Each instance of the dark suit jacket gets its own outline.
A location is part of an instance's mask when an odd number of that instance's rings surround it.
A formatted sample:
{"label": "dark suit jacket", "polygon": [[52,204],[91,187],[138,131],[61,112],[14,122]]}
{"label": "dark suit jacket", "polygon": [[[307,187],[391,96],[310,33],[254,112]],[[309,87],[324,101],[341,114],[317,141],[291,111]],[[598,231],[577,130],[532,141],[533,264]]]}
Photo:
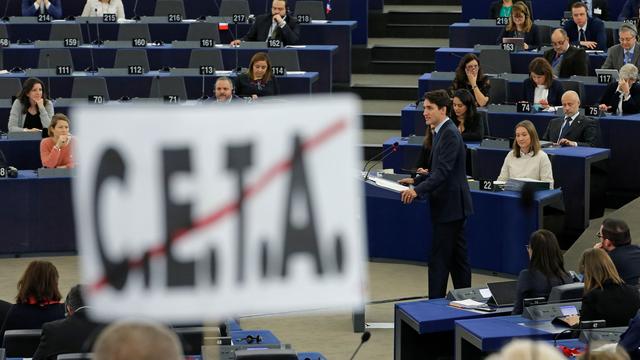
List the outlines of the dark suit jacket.
{"label": "dark suit jacket", "polygon": [[[30,329],[40,329],[44,323],[64,318],[64,305],[60,303],[43,306],[24,304],[15,304],[12,306],[7,314],[0,333],[3,337],[5,330]],[[0,343],[3,341],[0,338]]]}
{"label": "dark suit jacket", "polygon": [[631,359],[640,359],[640,311],[632,320],[629,325],[628,329],[620,336],[620,341],[617,343],[624,348],[631,357]]}
{"label": "dark suit jacket", "polygon": [[[51,17],[58,19],[62,18],[62,9],[61,5],[60,0],[50,0],[50,6],[45,12],[51,15]],[[30,0],[22,0],[22,16],[34,16],[38,14],[38,12],[34,6],[34,1]]]}
{"label": "dark suit jacket", "polygon": [[523,269],[519,275],[517,285],[517,293],[512,314],[522,314],[523,310],[523,301],[525,298],[540,297],[548,297],[552,287],[565,284],[572,283],[573,281],[570,275],[566,274],[561,278],[548,278],[540,271],[533,269]]}
{"label": "dark suit jacket", "polygon": [[[587,55],[584,49],[574,47],[570,46],[563,56],[562,63],[560,64],[559,77],[562,78],[567,78],[573,75],[588,76],[588,60]],[[556,54],[555,49],[549,49],[544,53],[544,57],[551,65]]]}
{"label": "dark suit jacket", "polygon": [[[503,1],[499,0],[497,1],[493,1],[490,6],[489,18],[493,18],[494,19],[498,17],[502,6],[502,2]],[[525,1],[525,3],[529,9],[529,14],[532,14],[532,10],[530,5],[528,1]]]}
{"label": "dark suit jacket", "polygon": [[[606,32],[603,21],[597,18],[589,18],[587,22],[587,27],[585,33],[586,41],[595,41],[597,44],[597,50],[607,51],[608,45],[606,39]],[[563,28],[567,33],[570,40],[573,45],[579,46],[578,35],[578,28],[574,21],[570,18],[565,24]]]}
{"label": "dark suit jacket", "polygon": [[[258,16],[257,16],[249,31],[242,39],[245,41],[266,41],[272,24],[272,18],[271,14],[263,14]],[[296,44],[299,39],[299,29],[296,18],[289,15],[285,19],[286,25],[282,28],[276,26],[275,34],[272,38],[281,41],[284,46]]]}
{"label": "dark suit jacket", "polygon": [[[607,57],[604,63],[601,68],[606,69],[614,69],[619,70],[624,64],[624,50],[620,44],[618,44],[609,48],[607,53]],[[636,44],[633,53],[633,57],[631,63],[637,67],[640,67],[640,45]]]}
{"label": "dark suit jacket", "polygon": [[58,354],[90,352],[97,335],[104,326],[88,319],[85,313],[84,308],[67,318],[46,323],[42,327],[42,333],[40,343],[33,357],[34,360],[55,359]]}
{"label": "dark suit jacket", "polygon": [[640,6],[640,0],[626,0],[618,17],[618,21],[624,21],[625,19],[634,18],[638,16],[638,14]]}
{"label": "dark suit jacket", "polygon": [[[478,141],[482,140],[485,132],[483,123],[480,114],[476,112],[475,116],[473,119],[465,121],[465,130],[461,135],[464,141]],[[453,113],[451,117],[456,127],[459,125],[459,122]]]}
{"label": "dark suit jacket", "polygon": [[608,253],[620,276],[625,282],[626,284],[636,286],[639,284],[640,274],[640,247],[636,245],[630,244],[629,245],[617,246],[615,249]]}
{"label": "dark suit jacket", "polygon": [[606,280],[602,289],[594,289],[590,291],[583,296],[580,320],[605,320],[608,327],[628,326],[630,320],[633,318],[640,307],[640,295],[637,288],[626,284],[618,285]]}
{"label": "dark suit jacket", "polygon": [[[622,106],[623,115],[635,114],[640,113],[640,84],[634,83],[630,89],[630,97],[628,101],[623,101]],[[617,82],[611,82],[607,87],[600,100],[599,104],[605,104],[612,109],[607,111],[609,112],[615,113],[619,102],[619,93],[616,91],[618,84]]]}
{"label": "dark suit jacket", "polygon": [[[579,146],[587,146],[596,147],[600,144],[599,133],[599,124],[594,120],[583,115],[578,115],[572,123],[565,137],[568,140],[577,142]],[[553,118],[550,122],[543,136],[543,139],[548,141],[557,142],[559,137],[561,128],[564,122],[564,118]]]}
{"label": "dark suit jacket", "polygon": [[[537,25],[533,24],[531,30],[525,34],[524,38],[524,42],[529,46],[528,50],[532,50],[540,47],[542,42],[540,38]],[[497,39],[497,44],[502,44],[502,38],[509,38],[516,37],[514,31],[507,31],[506,28],[503,28]]]}
{"label": "dark suit jacket", "polygon": [[[561,105],[561,98],[564,91],[561,83],[556,80],[552,80],[547,97],[548,103],[552,106],[557,106]],[[521,100],[533,103],[534,100],[536,84],[529,78],[526,78],[523,83],[523,94]]]}
{"label": "dark suit jacket", "polygon": [[450,222],[463,219],[472,214],[473,210],[471,196],[466,176],[466,147],[460,134],[452,120],[448,119],[439,130],[439,132],[434,138],[430,171],[427,175],[416,178],[416,185],[414,189],[418,195],[429,195],[432,222]]}

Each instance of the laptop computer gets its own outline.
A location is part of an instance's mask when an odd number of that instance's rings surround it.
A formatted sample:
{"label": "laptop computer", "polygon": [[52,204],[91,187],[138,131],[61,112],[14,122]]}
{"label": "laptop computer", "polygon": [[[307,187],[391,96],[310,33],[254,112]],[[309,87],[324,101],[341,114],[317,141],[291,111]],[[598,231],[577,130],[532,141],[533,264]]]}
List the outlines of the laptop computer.
{"label": "laptop computer", "polygon": [[506,307],[515,305],[516,295],[516,291],[517,281],[507,281],[503,282],[486,283],[491,292],[491,297],[488,301],[489,306],[502,307]]}
{"label": "laptop computer", "polygon": [[510,37],[506,37],[502,39],[502,43],[505,44],[513,44],[514,46],[514,51],[519,51],[524,50],[524,38]]}

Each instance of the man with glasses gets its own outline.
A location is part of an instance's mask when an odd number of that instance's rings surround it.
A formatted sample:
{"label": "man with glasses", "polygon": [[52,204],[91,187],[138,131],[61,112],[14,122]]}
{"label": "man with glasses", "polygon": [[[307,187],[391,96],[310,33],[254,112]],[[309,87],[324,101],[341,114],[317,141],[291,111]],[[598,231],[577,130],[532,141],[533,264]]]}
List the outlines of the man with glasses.
{"label": "man with glasses", "polygon": [[588,17],[588,9],[587,5],[581,2],[576,2],[571,7],[572,19],[565,23],[564,28],[568,35],[572,44],[581,46],[587,49],[594,50],[600,50],[604,51],[607,49],[606,32],[603,21],[597,18]]}
{"label": "man with glasses", "polygon": [[256,17],[254,22],[248,32],[243,38],[234,40],[230,43],[233,45],[239,45],[241,41],[264,41],[275,40],[280,43],[280,46],[293,45],[297,43],[299,39],[299,27],[296,18],[288,15],[287,0],[273,0],[271,13],[260,15]]}
{"label": "man with glasses", "polygon": [[640,247],[631,243],[631,237],[628,225],[622,220],[607,218],[603,222],[598,233],[596,234],[598,242],[593,246],[596,248],[602,248],[608,253],[620,276],[627,285],[638,286],[640,277]]}
{"label": "man with glasses", "polygon": [[553,49],[548,50],[544,53],[544,57],[552,66],[554,75],[561,78],[567,78],[573,75],[588,76],[588,60],[586,50],[570,46],[569,39],[565,30],[560,27],[552,32],[551,39]]}
{"label": "man with glasses", "polygon": [[628,23],[623,23],[619,29],[619,39],[620,43],[609,48],[606,60],[602,66],[603,69],[614,69],[619,70],[623,65],[632,64],[639,68],[640,64],[640,45],[637,44],[637,31],[635,27]]}

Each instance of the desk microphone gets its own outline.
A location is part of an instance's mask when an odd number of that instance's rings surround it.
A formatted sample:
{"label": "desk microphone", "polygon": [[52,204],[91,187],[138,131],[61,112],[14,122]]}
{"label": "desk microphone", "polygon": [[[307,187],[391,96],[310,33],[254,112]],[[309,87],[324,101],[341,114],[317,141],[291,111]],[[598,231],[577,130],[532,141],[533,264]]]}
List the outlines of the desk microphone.
{"label": "desk microphone", "polygon": [[161,93],[160,77],[159,75],[155,77],[156,81],[156,89],[157,93],[156,97],[158,98],[162,98]]}
{"label": "desk microphone", "polygon": [[[362,172],[366,171],[367,166],[373,161],[375,161],[388,154],[388,153],[396,151],[397,147],[399,146],[399,142],[394,142],[391,147],[384,149],[369,160],[367,161],[363,167]],[[365,179],[366,181],[366,176]]]}
{"label": "desk microphone", "polygon": [[89,22],[88,19],[86,23],[87,25],[87,32],[89,40],[90,48],[90,55],[91,65],[89,68],[85,69],[85,71],[89,71],[93,73],[94,75],[96,70],[97,72],[97,68],[95,66],[93,48],[93,43],[91,39],[91,38]]}
{"label": "desk microphone", "polygon": [[372,164],[368,170],[365,176],[365,180],[367,180],[370,172],[372,170],[376,163],[382,162],[384,160],[392,154],[396,152],[398,148],[398,146],[392,146],[392,150],[385,155],[383,157]]}
{"label": "desk microphone", "polygon": [[135,20],[136,22],[140,21],[141,17],[137,15],[137,10],[138,0],[136,0],[134,4],[133,11],[133,15],[132,20]]}
{"label": "desk microphone", "polygon": [[[99,25],[97,21],[96,22],[96,34],[97,38],[95,41],[95,45],[100,45],[104,42],[102,42],[99,30]],[[98,8],[95,9],[96,17],[97,17]]]}
{"label": "desk microphone", "polygon": [[49,92],[49,96],[53,99],[53,95],[52,90],[50,83],[51,73],[50,58],[50,54],[48,51],[46,54],[46,59],[48,72],[47,83],[47,87]]}
{"label": "desk microphone", "polygon": [[358,346],[351,357],[350,360],[353,360],[363,344],[369,340],[371,336],[371,334],[369,331],[365,331],[362,335],[360,344]]}
{"label": "desk microphone", "polygon": [[4,11],[3,15],[1,20],[7,22],[9,21],[9,17],[7,15],[9,5],[11,1],[12,0],[7,0]]}
{"label": "desk microphone", "polygon": [[201,96],[199,99],[199,100],[204,101],[210,98],[205,94],[205,75],[203,71],[202,76],[202,83]]}
{"label": "desk microphone", "polygon": [[[232,73],[236,73],[236,74],[240,72],[238,62],[239,64],[238,56],[239,58],[239,48],[238,50],[239,45],[236,45],[235,50],[235,65],[233,70]],[[238,23],[236,22],[234,22],[234,40],[237,40],[238,38]]]}

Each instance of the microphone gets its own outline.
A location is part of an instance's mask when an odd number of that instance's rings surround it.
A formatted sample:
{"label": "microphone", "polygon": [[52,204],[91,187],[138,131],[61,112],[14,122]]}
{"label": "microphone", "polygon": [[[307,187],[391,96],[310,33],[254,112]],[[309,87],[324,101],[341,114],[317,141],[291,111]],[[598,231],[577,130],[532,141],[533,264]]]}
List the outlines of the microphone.
{"label": "microphone", "polygon": [[203,71],[202,78],[202,83],[201,96],[199,99],[199,100],[204,101],[210,98],[205,94],[205,75]]}
{"label": "microphone", "polygon": [[51,99],[53,99],[53,95],[50,83],[51,73],[50,59],[50,55],[47,51],[46,56],[47,68],[49,73],[47,79],[47,87],[49,90],[49,95]]}
{"label": "microphone", "polygon": [[7,0],[3,14],[3,15],[1,20],[6,22],[9,21],[9,17],[7,15],[9,5],[11,1],[12,0]]}
{"label": "microphone", "polygon": [[140,17],[137,14],[137,10],[138,0],[136,0],[134,4],[133,11],[134,16],[131,18],[137,22],[138,21],[140,21]]}
{"label": "microphone", "polygon": [[[385,155],[380,159],[376,161],[376,163],[379,162],[381,162],[391,155],[397,151],[398,146],[392,146],[392,150]],[[367,172],[365,176],[365,180],[367,180],[370,172],[373,168],[375,165],[375,163],[372,165],[371,165]]]}
{"label": "microphone", "polygon": [[[96,23],[96,34],[97,38],[95,41],[95,45],[100,45],[104,43],[102,42],[99,30],[99,25],[97,21]],[[96,17],[97,17],[98,8],[95,9]]]}
{"label": "microphone", "polygon": [[[232,73],[240,73],[238,64],[239,62],[238,58],[239,56],[239,51],[238,49],[239,45],[235,47],[235,65],[233,71],[232,69]],[[238,22],[234,23],[234,40],[237,40],[238,38]]]}
{"label": "microphone", "polygon": [[371,336],[371,334],[369,331],[365,331],[362,335],[360,344],[358,346],[351,357],[350,360],[353,360],[363,344],[369,340]]}
{"label": "microphone", "polygon": [[399,146],[399,142],[394,142],[391,147],[387,148],[383,150],[367,161],[363,167],[362,171],[365,171],[367,167],[371,162],[376,160],[386,155],[387,153],[395,151],[395,149]]}
{"label": "microphone", "polygon": [[89,68],[85,69],[85,71],[89,71],[93,73],[94,75],[96,70],[97,72],[97,68],[95,66],[93,48],[93,43],[91,39],[89,21],[86,22],[87,26],[87,32],[89,40],[90,48],[89,47],[90,53],[91,66]]}
{"label": "microphone", "polygon": [[157,98],[162,98],[161,94],[160,77],[161,76],[157,76],[155,77],[156,81],[156,86],[157,94]]}

